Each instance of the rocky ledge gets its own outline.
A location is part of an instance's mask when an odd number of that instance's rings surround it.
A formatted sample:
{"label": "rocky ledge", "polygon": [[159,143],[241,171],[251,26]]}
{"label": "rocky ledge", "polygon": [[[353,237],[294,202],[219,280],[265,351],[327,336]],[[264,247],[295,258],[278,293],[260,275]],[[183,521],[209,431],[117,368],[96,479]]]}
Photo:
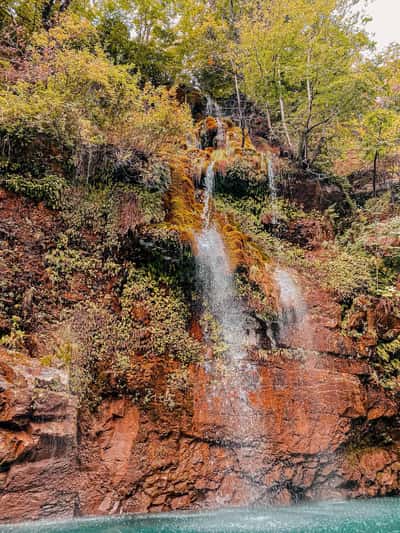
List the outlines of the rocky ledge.
{"label": "rocky ledge", "polygon": [[399,490],[399,438],[396,404],[381,388],[368,383],[369,367],[365,362],[299,350],[282,350],[249,362],[259,376],[257,385],[247,399],[253,414],[252,436],[246,435],[247,425],[238,426],[236,410],[220,412],[218,396],[210,403],[211,378],[200,366],[190,367],[188,391],[191,400],[178,413],[163,402],[154,402],[146,408],[136,406],[128,398],[110,398],[103,401],[96,413],[79,412],[74,397],[68,393],[67,376],[61,370],[44,368],[36,360],[21,356],[11,357],[2,351],[0,369],[0,456],[1,464],[0,519],[4,521],[141,511],[150,512],[229,505],[261,503],[285,503],[307,499],[388,495]]}

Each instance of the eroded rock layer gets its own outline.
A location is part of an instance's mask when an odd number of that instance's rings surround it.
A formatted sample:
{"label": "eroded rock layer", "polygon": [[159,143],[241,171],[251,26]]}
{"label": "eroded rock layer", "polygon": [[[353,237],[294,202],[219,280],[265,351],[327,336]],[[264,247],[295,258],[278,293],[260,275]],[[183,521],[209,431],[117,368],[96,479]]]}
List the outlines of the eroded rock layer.
{"label": "eroded rock layer", "polygon": [[[379,384],[370,357],[380,338],[394,339],[400,325],[387,300],[360,296],[346,311],[346,323],[340,303],[319,282],[300,269],[293,273],[302,289],[303,306],[307,309],[307,320],[285,330],[278,348],[272,346],[255,292],[250,298],[249,323],[258,327],[245,367],[253,382],[244,396],[239,390],[214,387],[215,374],[205,371],[204,358],[194,362],[134,352],[121,362],[124,374],[114,373],[116,360],[98,359],[99,368],[92,366],[102,387],[91,399],[92,405],[80,404],[65,361],[72,358],[71,346],[60,343],[60,333],[81,324],[79,342],[88,342],[104,328],[113,349],[113,334],[121,332],[100,309],[111,309],[112,315],[119,316],[123,304],[144,346],[157,341],[157,330],[152,327],[156,312],[140,297],[144,293],[138,284],[121,296],[121,286],[127,279],[86,262],[100,237],[92,230],[80,234],[80,264],[73,264],[65,277],[54,278],[55,257],[45,253],[54,250],[62,224],[58,214],[4,191],[0,197],[0,230],[4,245],[0,263],[3,291],[0,327],[17,346],[20,336],[24,336],[21,350],[0,350],[0,521],[7,521],[127,512],[150,512],[248,504],[285,503],[308,499],[389,495],[400,492],[400,478],[398,404],[395,393]],[[145,262],[156,249],[158,259],[185,250],[172,239],[166,244],[134,228],[123,234],[122,258],[129,257],[133,244],[141,249],[136,262]],[[278,299],[272,277],[275,266],[271,261],[255,278],[270,300]],[[204,343],[203,332],[194,307],[185,340]],[[305,242],[319,242],[320,225],[309,222]],[[233,243],[247,242],[229,223],[224,228]],[[21,332],[10,318],[18,310],[28,333]],[[305,246],[311,258],[323,258],[324,248]],[[86,333],[87,301],[95,310]],[[61,354],[49,361],[54,345],[60,345]],[[89,368],[83,366],[79,378],[83,384]],[[250,414],[249,423],[239,423],[243,412]],[[67,324],[63,314],[66,310],[75,313]],[[205,348],[205,359],[212,357],[212,350]],[[245,260],[246,249],[238,248]],[[164,301],[156,313],[163,313]],[[69,261],[79,261],[73,253]],[[91,266],[90,276],[84,269]]]}
{"label": "eroded rock layer", "polygon": [[[309,355],[288,351],[275,353],[266,361],[253,361],[260,378],[258,389],[250,399],[256,422],[250,436],[229,432],[238,413],[218,411],[218,401],[210,402],[208,376],[200,367],[194,365],[190,371],[190,403],[178,413],[161,403],[140,409],[125,398],[104,400],[95,415],[79,414],[74,398],[65,391],[65,375],[55,370],[42,370],[34,360],[10,361],[2,352],[1,389],[0,453],[2,461],[0,507],[2,521],[38,518],[141,511],[162,511],[248,503],[289,502],[304,498],[373,496],[390,494],[398,490],[400,464],[395,430],[396,404],[379,388],[366,384],[364,379],[371,369],[364,363],[321,354]],[[365,440],[373,426],[377,443]]]}

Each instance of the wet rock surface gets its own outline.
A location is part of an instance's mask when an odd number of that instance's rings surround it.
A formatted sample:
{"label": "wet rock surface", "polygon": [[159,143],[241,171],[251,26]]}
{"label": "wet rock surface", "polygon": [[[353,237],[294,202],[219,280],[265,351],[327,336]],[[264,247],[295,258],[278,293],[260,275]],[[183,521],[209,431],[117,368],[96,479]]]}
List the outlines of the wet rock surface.
{"label": "wet rock surface", "polygon": [[[254,416],[250,435],[246,426],[241,433],[236,424],[237,412],[220,412],[217,398],[210,402],[209,376],[198,366],[192,366],[193,409],[176,413],[158,402],[142,410],[126,398],[104,400],[96,413],[77,416],[76,401],[65,391],[65,377],[58,370],[43,370],[33,359],[17,365],[2,354],[3,391],[1,395],[3,419],[0,425],[0,450],[2,462],[0,500],[1,520],[6,521],[39,518],[141,511],[150,512],[256,503],[286,503],[304,498],[375,496],[394,493],[399,489],[400,464],[396,436],[397,404],[380,389],[363,383],[370,370],[366,363],[317,353],[279,350],[270,354],[267,360],[252,362],[259,375],[259,383],[248,399]],[[384,430],[388,441],[373,444],[362,441],[372,424]]]}
{"label": "wet rock surface", "polygon": [[[124,396],[103,398],[94,413],[81,408],[71,391],[66,370],[45,367],[37,358],[0,349],[0,520],[4,522],[32,519],[127,512],[152,512],[259,503],[280,503],[329,497],[363,497],[399,493],[400,477],[398,402],[393,395],[373,382],[373,372],[365,358],[366,346],[376,343],[378,328],[397,330],[398,323],[387,322],[392,315],[389,307],[381,309],[378,301],[358,302],[351,311],[355,327],[364,328],[360,339],[349,338],[340,328],[341,306],[316,284],[302,280],[304,304],[314,327],[306,336],[302,327],[288,328],[281,349],[254,352],[244,367],[248,373],[241,379],[251,382],[250,393],[245,397],[233,398],[234,390],[218,390],[202,364],[191,364],[185,391],[176,391],[174,403],[165,397],[165,384],[169,375],[178,370],[177,361],[135,357],[135,373],[130,377],[144,390],[152,383],[156,386],[151,401],[145,405]],[[43,251],[50,245],[55,222],[52,213],[5,194],[1,226],[17,243],[11,250],[20,270],[32,258],[21,279],[22,293],[34,285],[36,292],[26,316],[58,316],[47,293]],[[34,320],[31,324],[32,355],[46,355],[46,338],[38,336]],[[240,402],[245,402],[245,412],[252,412],[251,424],[238,425]],[[11,283],[13,273],[3,269],[1,275]],[[27,230],[22,231],[23,216],[30,221]],[[21,223],[17,230],[13,218]]]}

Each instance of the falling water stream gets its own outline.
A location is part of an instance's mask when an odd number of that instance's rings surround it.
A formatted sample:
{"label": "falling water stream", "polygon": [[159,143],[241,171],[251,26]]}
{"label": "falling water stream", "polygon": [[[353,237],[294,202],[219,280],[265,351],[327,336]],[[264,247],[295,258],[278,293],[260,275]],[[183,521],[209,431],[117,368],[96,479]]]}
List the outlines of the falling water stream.
{"label": "falling water stream", "polygon": [[[280,307],[278,340],[280,344],[286,345],[290,339],[290,334],[301,331],[301,336],[304,341],[305,346],[311,346],[312,342],[312,329],[307,305],[303,296],[302,291],[295,276],[287,269],[282,268],[279,263],[279,254],[280,250],[278,248],[278,261],[274,273],[274,280],[279,292],[279,299]],[[268,158],[268,179],[270,192],[271,210],[272,233],[276,235],[276,230],[278,223],[278,198],[275,173],[272,158]]]}
{"label": "falling water stream", "polygon": [[[208,437],[220,442],[230,443],[237,462],[235,490],[241,492],[240,503],[247,504],[254,500],[251,487],[246,482],[246,476],[240,465],[244,462],[251,463],[252,449],[256,444],[254,428],[258,421],[251,402],[251,395],[258,387],[258,372],[248,357],[248,348],[254,340],[251,333],[252,328],[243,306],[236,292],[234,280],[229,258],[222,235],[213,217],[213,197],[215,174],[213,161],[206,171],[202,230],[197,236],[197,275],[203,297],[203,306],[217,331],[217,341],[215,335],[205,339],[213,346],[213,355],[206,360],[205,367],[209,380],[206,411],[213,413],[211,420],[211,433]],[[221,507],[230,501],[217,496],[214,503]],[[220,421],[219,427],[215,430],[215,419]]]}
{"label": "falling water stream", "polygon": [[215,140],[216,148],[224,148],[228,151],[230,146],[227,146],[228,140],[225,134],[222,117],[222,111],[218,103],[209,96],[207,96],[207,100],[206,111],[207,116],[214,116],[217,123],[217,134]]}
{"label": "falling water stream", "polygon": [[222,340],[231,359],[239,362],[246,354],[245,344],[246,340],[246,321],[244,311],[241,304],[237,298],[227,252],[221,234],[212,219],[212,199],[214,187],[214,164],[210,163],[206,173],[203,218],[203,229],[197,237],[198,253],[198,274],[206,304],[220,329]]}
{"label": "falling water stream", "polygon": [[[260,442],[259,428],[264,422],[258,418],[251,403],[252,393],[258,390],[259,378],[257,370],[248,358],[248,350],[251,343],[251,328],[243,306],[236,292],[228,254],[221,233],[213,216],[213,197],[215,181],[214,161],[211,161],[207,169],[204,184],[203,228],[196,238],[198,251],[197,258],[197,274],[203,297],[204,308],[208,311],[218,331],[219,341],[222,345],[222,350],[214,350],[214,355],[206,360],[205,367],[210,379],[210,386],[207,392],[209,405],[207,409],[217,411],[222,421],[218,437],[233,444],[239,465],[243,461],[251,462],[251,447],[265,446],[266,442]],[[280,267],[279,261],[273,275],[280,297],[279,333],[277,339],[272,338],[272,346],[277,340],[281,346],[285,345],[290,332],[299,327],[308,328],[308,316],[307,307],[295,277],[289,270]],[[271,198],[272,226],[276,227],[278,223],[277,189],[272,159],[268,159],[268,175]],[[251,488],[250,490],[244,503],[252,501]],[[208,339],[209,343],[215,345],[215,336]],[[210,103],[210,111],[215,110],[215,105]],[[222,352],[222,356],[215,355]]]}

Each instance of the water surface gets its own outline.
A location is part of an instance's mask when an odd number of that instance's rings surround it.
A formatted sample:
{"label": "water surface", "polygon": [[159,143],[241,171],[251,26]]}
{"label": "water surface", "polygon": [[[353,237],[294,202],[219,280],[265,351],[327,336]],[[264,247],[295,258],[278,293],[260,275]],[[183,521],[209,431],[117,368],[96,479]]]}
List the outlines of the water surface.
{"label": "water surface", "polygon": [[235,509],[196,513],[172,513],[152,515],[128,515],[112,518],[96,518],[77,520],[66,522],[47,522],[33,523],[17,526],[0,526],[0,533],[162,533],[266,533],[270,532],[307,533],[400,533],[400,498],[385,498],[373,500],[361,500],[345,502],[325,502],[286,507],[278,507],[258,509]]}

